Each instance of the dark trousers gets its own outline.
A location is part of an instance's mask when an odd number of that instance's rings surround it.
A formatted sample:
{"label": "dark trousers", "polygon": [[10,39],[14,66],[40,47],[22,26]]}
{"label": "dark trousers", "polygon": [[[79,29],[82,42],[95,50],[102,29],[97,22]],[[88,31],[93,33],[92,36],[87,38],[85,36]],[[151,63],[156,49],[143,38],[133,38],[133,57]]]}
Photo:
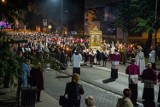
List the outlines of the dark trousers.
{"label": "dark trousers", "polygon": [[103,60],[103,66],[106,66],[106,60]]}
{"label": "dark trousers", "polygon": [[153,102],[143,101],[143,107],[157,107],[155,103],[156,102]]}
{"label": "dark trousers", "polygon": [[36,100],[39,101],[40,101],[40,98],[41,90],[38,89],[37,91]]}
{"label": "dark trousers", "polygon": [[158,100],[159,101],[156,101],[160,103],[160,85],[159,88]]}
{"label": "dark trousers", "polygon": [[80,68],[77,68],[73,67],[73,74],[76,73],[78,73],[80,76]]}
{"label": "dark trousers", "polygon": [[111,67],[111,78],[116,79],[118,78],[118,69],[112,69]]}
{"label": "dark trousers", "polygon": [[152,65],[152,69],[156,70],[156,64],[155,63],[151,63]]}
{"label": "dark trousers", "polygon": [[153,102],[154,100],[154,96],[155,98],[154,93],[154,88],[144,88],[143,90],[143,94],[142,99],[146,100],[144,101]]}
{"label": "dark trousers", "polygon": [[132,92],[131,96],[131,100],[133,104],[133,105],[137,104],[137,99],[138,93],[137,89],[138,85],[136,84],[129,84],[129,88],[130,88]]}
{"label": "dark trousers", "polygon": [[18,84],[16,96],[16,100],[18,101],[19,104],[20,93],[22,84],[22,82],[21,78],[18,78]]}

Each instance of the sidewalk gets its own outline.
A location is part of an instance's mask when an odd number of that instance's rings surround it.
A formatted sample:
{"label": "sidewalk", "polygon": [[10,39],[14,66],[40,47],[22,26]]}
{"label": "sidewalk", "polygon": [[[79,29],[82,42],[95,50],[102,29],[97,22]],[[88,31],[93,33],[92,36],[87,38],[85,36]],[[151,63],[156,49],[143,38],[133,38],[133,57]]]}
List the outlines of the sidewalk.
{"label": "sidewalk", "polygon": [[[0,88],[0,107],[18,107],[18,104],[16,100],[16,91],[11,92],[10,89],[11,88]],[[57,101],[58,100],[56,100],[52,97],[47,94],[43,91],[42,90],[41,97],[41,101],[43,102],[37,102],[35,103],[35,107],[60,107]]]}
{"label": "sidewalk", "polygon": [[11,92],[9,88],[0,88],[0,107],[15,107],[19,104],[16,102],[16,91],[12,92]]}
{"label": "sidewalk", "polygon": [[55,99],[43,91],[42,90],[41,97],[41,101],[43,102],[39,102],[35,104],[35,107],[60,107],[59,104],[56,99]]}

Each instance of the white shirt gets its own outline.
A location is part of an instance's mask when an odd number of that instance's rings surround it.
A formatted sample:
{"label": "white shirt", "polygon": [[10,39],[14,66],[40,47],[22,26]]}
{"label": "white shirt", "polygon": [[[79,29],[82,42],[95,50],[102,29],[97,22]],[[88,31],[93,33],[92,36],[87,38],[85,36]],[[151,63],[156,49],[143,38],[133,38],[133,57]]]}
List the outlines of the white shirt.
{"label": "white shirt", "polygon": [[152,50],[149,55],[149,62],[154,63],[155,63],[156,52],[153,50]]}
{"label": "white shirt", "polygon": [[111,51],[111,53],[112,55],[115,51],[115,47],[112,47],[110,51]]}
{"label": "white shirt", "polygon": [[72,57],[73,63],[73,67],[75,67],[80,68],[80,64],[82,59],[82,55],[80,53],[77,55],[74,53]]}

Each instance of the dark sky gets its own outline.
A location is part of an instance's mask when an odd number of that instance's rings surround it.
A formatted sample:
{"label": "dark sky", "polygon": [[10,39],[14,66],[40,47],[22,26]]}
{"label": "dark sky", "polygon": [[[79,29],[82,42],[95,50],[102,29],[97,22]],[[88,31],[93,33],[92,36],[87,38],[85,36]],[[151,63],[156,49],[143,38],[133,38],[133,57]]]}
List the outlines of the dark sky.
{"label": "dark sky", "polygon": [[26,0],[29,2],[35,2],[42,3],[43,7],[46,11],[45,10],[45,15],[47,19],[52,19],[53,21],[60,22],[61,18],[61,7],[64,9],[62,9],[63,11],[63,24],[69,25],[67,26],[72,26],[76,24],[79,24],[76,26],[79,26],[84,20],[84,0],[63,0],[63,7],[61,6],[61,2],[62,0]]}

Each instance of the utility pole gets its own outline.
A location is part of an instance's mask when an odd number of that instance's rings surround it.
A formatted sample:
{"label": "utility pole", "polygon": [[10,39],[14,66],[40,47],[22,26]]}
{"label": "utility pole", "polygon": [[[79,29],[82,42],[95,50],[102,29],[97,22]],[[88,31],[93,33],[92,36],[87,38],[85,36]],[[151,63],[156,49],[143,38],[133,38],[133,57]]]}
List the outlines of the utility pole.
{"label": "utility pole", "polygon": [[154,50],[156,50],[156,42],[157,30],[156,26],[157,24],[157,0],[155,2],[155,31],[154,35],[155,33],[154,38]]}
{"label": "utility pole", "polygon": [[[156,42],[157,30],[158,30],[157,25],[157,0],[155,0],[155,19],[154,32],[155,30],[154,35],[155,33],[154,38],[154,50],[156,53]],[[156,57],[155,59],[155,65],[156,63]]]}
{"label": "utility pole", "polygon": [[63,0],[61,0],[61,18],[60,29],[61,27],[60,33],[62,36],[63,30]]}

